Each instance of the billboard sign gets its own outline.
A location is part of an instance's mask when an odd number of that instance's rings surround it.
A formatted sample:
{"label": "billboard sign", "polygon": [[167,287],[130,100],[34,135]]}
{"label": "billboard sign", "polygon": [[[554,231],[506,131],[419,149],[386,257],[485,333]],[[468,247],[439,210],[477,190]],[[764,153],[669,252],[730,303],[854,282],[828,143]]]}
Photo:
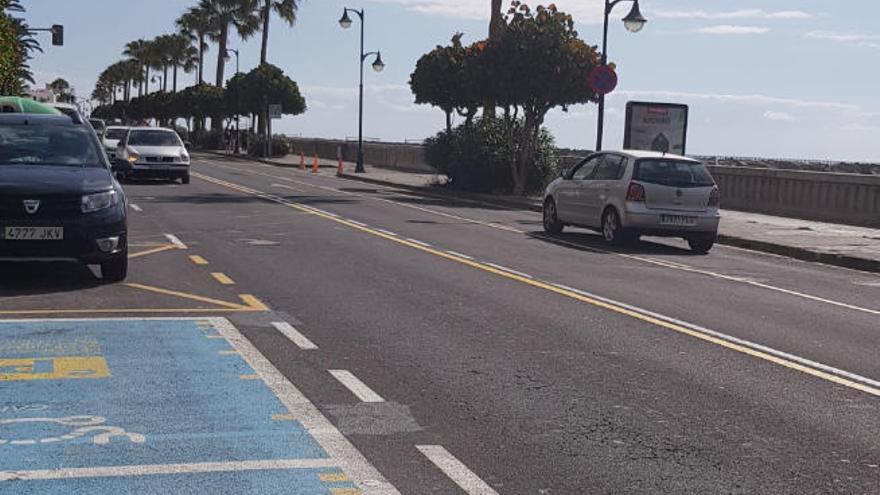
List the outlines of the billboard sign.
{"label": "billboard sign", "polygon": [[624,149],[630,149],[658,151],[682,155],[686,153],[686,147],[688,112],[688,106],[680,104],[629,101],[626,106],[626,115],[624,137]]}

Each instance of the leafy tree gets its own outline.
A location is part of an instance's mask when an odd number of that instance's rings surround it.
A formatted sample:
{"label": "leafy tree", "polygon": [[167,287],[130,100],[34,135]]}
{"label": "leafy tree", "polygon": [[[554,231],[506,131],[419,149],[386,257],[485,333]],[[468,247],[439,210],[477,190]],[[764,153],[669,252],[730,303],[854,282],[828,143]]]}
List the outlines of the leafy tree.
{"label": "leafy tree", "polygon": [[199,7],[192,7],[179,18],[175,22],[181,34],[188,36],[193,41],[197,41],[198,59],[198,67],[197,84],[202,84],[204,81],[203,73],[204,61],[204,52],[208,49],[208,45],[205,40],[206,36],[212,38],[220,36],[212,19],[207,11]]}
{"label": "leafy tree", "polygon": [[239,74],[229,81],[226,93],[226,108],[232,113],[250,113],[260,115],[262,119],[266,112],[269,103],[282,105],[282,113],[292,115],[303,114],[306,110],[306,103],[299,90],[297,83],[284,74],[281,69],[271,64],[262,64],[246,74]]}
{"label": "leafy tree", "polygon": [[586,82],[590,71],[601,62],[596,48],[579,39],[571,16],[558,10],[552,3],[549,7],[538,6],[534,13],[524,4],[514,0],[497,38],[489,41],[485,61],[492,70],[494,83],[489,87],[493,100],[503,106],[522,108],[524,120],[520,140],[524,148],[511,167],[515,194],[522,194],[525,188],[535,143],[547,112],[553,108],[560,106],[564,109],[573,104],[597,101],[597,96]]}
{"label": "leafy tree", "polygon": [[268,36],[270,20],[272,11],[278,14],[279,17],[291,26],[296,22],[298,6],[297,0],[263,0],[264,4],[260,10],[260,15],[262,22],[262,40],[260,64],[267,64]]}
{"label": "leafy tree", "polygon": [[62,78],[58,78],[49,84],[49,88],[57,95],[60,102],[71,103],[75,102],[75,96],[69,82]]}
{"label": "leafy tree", "polygon": [[[166,64],[172,67],[173,77],[172,92],[177,92],[177,83],[178,69],[182,68],[186,72],[192,71],[196,66],[198,59],[198,50],[191,44],[191,40],[187,35],[179,34],[163,35],[163,54],[166,58]],[[167,87],[167,84],[163,86]]]}
{"label": "leafy tree", "polygon": [[424,55],[417,61],[416,68],[410,79],[410,86],[416,98],[416,103],[436,106],[446,113],[446,123],[447,133],[452,131],[452,112],[456,111],[467,118],[467,123],[473,118],[482,100],[482,84],[481,65],[478,60],[486,44],[464,47],[461,42],[462,34],[453,35],[450,46],[438,46],[430,52]]}

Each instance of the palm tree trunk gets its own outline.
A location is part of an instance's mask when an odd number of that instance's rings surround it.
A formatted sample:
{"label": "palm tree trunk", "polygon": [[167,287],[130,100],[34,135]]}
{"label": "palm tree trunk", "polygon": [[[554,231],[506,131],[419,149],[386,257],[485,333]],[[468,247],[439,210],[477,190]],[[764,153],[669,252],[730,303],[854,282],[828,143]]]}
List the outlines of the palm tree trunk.
{"label": "palm tree trunk", "polygon": [[227,44],[228,32],[229,24],[224,24],[221,29],[219,40],[218,58],[216,74],[216,87],[222,87],[223,85],[225,64],[225,59]]}
{"label": "palm tree trunk", "polygon": [[163,75],[162,90],[163,92],[167,92],[168,72],[168,65],[164,63],[163,70]]}
{"label": "palm tree trunk", "polygon": [[198,75],[197,84],[202,84],[204,80],[203,77],[204,53],[204,37],[205,37],[204,33],[199,33],[199,46]]}
{"label": "palm tree trunk", "polygon": [[150,70],[150,66],[148,65],[147,64],[146,68],[144,81],[146,86],[145,91],[146,94],[149,94],[149,85],[150,77],[149,79]]}
{"label": "palm tree trunk", "polygon": [[177,91],[177,82],[178,66],[175,64],[173,67],[173,92],[176,93]]}
{"label": "palm tree trunk", "polygon": [[261,65],[267,63],[267,58],[268,38],[271,9],[271,0],[265,0],[265,4],[263,10],[263,22],[262,37],[261,56],[260,61]]}

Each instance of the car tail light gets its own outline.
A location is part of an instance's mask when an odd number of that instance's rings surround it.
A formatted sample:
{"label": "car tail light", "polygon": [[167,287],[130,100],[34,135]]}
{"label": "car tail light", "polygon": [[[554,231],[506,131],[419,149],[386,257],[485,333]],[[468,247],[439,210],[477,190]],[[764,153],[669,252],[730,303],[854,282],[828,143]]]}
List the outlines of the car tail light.
{"label": "car tail light", "polygon": [[721,200],[719,188],[715,186],[710,193],[708,205],[710,207],[720,207],[720,198]]}
{"label": "car tail light", "polygon": [[644,187],[640,184],[636,183],[630,183],[627,193],[626,197],[626,201],[639,202],[645,202],[645,191]]}

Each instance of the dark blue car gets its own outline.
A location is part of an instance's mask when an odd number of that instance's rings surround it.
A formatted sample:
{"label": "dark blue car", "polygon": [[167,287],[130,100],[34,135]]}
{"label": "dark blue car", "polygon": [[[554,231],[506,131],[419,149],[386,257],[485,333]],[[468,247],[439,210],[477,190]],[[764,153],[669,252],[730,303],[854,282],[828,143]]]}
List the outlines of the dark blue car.
{"label": "dark blue car", "polygon": [[17,114],[0,114],[0,261],[49,261],[67,260],[100,265],[102,277],[107,282],[122,281],[127,275],[127,202],[122,187],[115,179],[105,154],[95,134],[88,124],[65,116]]}

